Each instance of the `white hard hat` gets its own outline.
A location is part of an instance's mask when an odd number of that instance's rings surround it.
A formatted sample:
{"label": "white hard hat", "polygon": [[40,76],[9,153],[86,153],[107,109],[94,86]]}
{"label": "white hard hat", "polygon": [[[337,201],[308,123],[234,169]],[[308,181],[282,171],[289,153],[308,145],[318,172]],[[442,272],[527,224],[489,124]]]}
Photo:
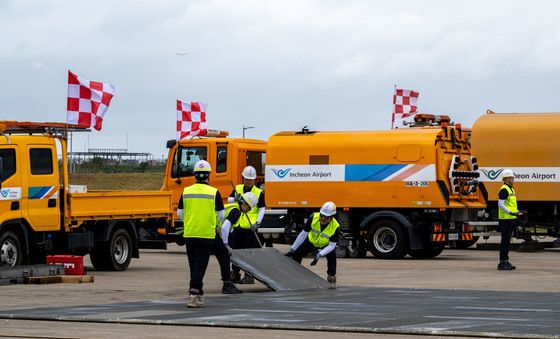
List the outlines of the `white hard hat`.
{"label": "white hard hat", "polygon": [[320,214],[327,216],[334,216],[332,215],[336,214],[336,205],[331,201],[324,203],[320,210]]}
{"label": "white hard hat", "polygon": [[255,194],[251,192],[247,192],[242,195],[243,200],[249,205],[251,209],[255,207],[258,204],[258,200]]}
{"label": "white hard hat", "polygon": [[503,178],[506,178],[511,177],[515,177],[515,176],[512,170],[510,169],[504,169],[501,175],[503,180]]}
{"label": "white hard hat", "polygon": [[242,176],[246,179],[253,180],[257,178],[257,176],[255,168],[252,166],[248,166],[244,168],[242,172]]}
{"label": "white hard hat", "polygon": [[200,172],[211,172],[211,165],[205,160],[200,160],[196,162],[194,166],[194,171],[195,173]]}

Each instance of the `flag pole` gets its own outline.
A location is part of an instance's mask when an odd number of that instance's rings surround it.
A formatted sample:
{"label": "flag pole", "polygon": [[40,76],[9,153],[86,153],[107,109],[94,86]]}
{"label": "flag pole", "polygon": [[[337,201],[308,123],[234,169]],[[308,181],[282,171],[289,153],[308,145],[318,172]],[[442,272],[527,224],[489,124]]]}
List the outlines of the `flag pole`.
{"label": "flag pole", "polygon": [[391,125],[391,129],[394,129],[395,114],[394,110],[395,106],[395,99],[397,84],[394,84],[394,89],[393,106],[392,118]]}

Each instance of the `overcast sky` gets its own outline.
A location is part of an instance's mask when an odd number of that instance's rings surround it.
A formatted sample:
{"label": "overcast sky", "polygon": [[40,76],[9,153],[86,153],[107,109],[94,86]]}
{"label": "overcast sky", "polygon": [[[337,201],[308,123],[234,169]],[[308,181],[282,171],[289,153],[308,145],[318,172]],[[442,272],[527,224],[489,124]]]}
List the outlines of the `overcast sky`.
{"label": "overcast sky", "polygon": [[[250,1],[2,1],[0,7],[0,120],[66,121],[67,69],[86,79],[108,82],[116,86],[116,94],[106,115],[102,131],[89,133],[89,148],[127,148],[133,152],[149,152],[159,159],[165,152],[165,140],[175,138],[176,99],[206,102],[209,128],[227,130],[235,137],[241,136],[243,124],[256,127],[246,131],[246,136],[263,139],[278,131],[300,129],[306,125],[315,130],[388,129],[390,125],[394,85],[420,91],[419,112],[451,115],[455,121],[469,127],[487,108],[499,112],[559,111],[560,69],[560,1],[269,1],[260,0]],[[75,138],[74,151],[84,151],[88,139],[83,135]]]}

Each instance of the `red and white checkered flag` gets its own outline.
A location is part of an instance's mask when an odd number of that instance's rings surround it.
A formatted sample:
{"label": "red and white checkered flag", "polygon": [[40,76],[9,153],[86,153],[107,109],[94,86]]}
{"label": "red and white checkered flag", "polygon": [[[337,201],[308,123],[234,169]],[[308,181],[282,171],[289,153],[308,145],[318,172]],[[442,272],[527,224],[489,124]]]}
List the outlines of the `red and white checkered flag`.
{"label": "red and white checkered flag", "polygon": [[395,92],[393,101],[394,107],[394,114],[401,114],[403,118],[409,117],[413,115],[417,112],[417,101],[419,96],[419,92],[412,90],[400,89],[396,89]]}
{"label": "red and white checkered flag", "polygon": [[81,78],[69,71],[68,78],[67,120],[67,123],[87,127],[93,127],[99,131],[102,127],[102,122],[111,100],[114,96],[115,90],[114,86],[110,84],[101,82],[91,81]]}
{"label": "red and white checkered flag", "polygon": [[177,140],[180,140],[190,136],[205,136],[207,133],[206,110],[207,104],[199,102],[188,102],[177,100]]}

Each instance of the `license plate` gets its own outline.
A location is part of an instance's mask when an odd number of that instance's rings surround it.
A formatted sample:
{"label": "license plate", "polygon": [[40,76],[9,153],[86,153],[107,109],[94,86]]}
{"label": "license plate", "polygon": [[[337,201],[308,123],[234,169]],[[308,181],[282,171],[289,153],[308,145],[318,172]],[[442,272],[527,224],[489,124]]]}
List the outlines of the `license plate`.
{"label": "license plate", "polygon": [[448,239],[451,240],[458,240],[459,238],[458,234],[456,233],[452,233],[448,234]]}

